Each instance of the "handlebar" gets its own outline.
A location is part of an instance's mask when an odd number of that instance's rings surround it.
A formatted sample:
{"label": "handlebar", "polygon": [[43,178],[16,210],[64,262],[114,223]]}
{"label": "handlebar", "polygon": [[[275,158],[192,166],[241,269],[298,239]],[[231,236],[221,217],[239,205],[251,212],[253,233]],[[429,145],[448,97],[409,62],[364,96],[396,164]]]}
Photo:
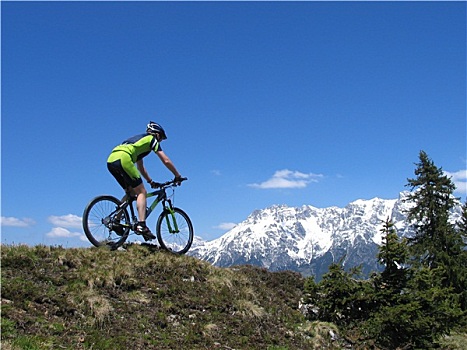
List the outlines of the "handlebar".
{"label": "handlebar", "polygon": [[156,187],[157,188],[164,188],[172,186],[174,186],[174,187],[179,185],[184,181],[189,179],[186,177],[181,177],[183,178],[178,178],[162,183],[158,183]]}

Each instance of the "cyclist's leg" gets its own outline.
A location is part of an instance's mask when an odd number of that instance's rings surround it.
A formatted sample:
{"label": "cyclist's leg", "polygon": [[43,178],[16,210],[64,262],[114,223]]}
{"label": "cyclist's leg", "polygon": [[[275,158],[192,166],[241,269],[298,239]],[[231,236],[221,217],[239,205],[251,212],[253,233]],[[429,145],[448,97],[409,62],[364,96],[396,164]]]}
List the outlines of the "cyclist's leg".
{"label": "cyclist's leg", "polygon": [[[137,169],[134,165],[132,161],[130,156],[125,152],[118,151],[116,152],[112,152],[108,159],[107,164],[108,170],[114,177],[123,189],[124,189],[125,193],[121,201],[125,201],[129,196],[136,196],[143,191],[139,187],[142,183],[141,177]],[[140,211],[139,207],[144,204],[144,209],[146,208],[145,203],[138,204],[137,200],[138,214],[141,221]],[[144,185],[143,188],[144,191]]]}
{"label": "cyclist's leg", "polygon": [[146,199],[147,194],[146,190],[142,182],[139,185],[133,188],[133,189],[137,196],[136,203],[137,201],[137,208],[138,212],[139,220],[138,224],[136,225],[135,232],[141,234],[146,241],[155,239],[156,237],[150,230],[146,225],[146,217],[147,197]]}
{"label": "cyclist's leg", "polygon": [[128,185],[126,182],[125,176],[125,171],[124,171],[122,166],[121,159],[113,159],[114,153],[112,153],[107,162],[107,167],[109,171],[123,189],[126,191]]}
{"label": "cyclist's leg", "polygon": [[125,195],[122,197],[121,202],[127,201],[128,197],[136,197],[136,194],[131,186],[127,186],[125,190]]}
{"label": "cyclist's leg", "polygon": [[137,186],[133,188],[133,192],[134,191],[137,197],[136,202],[137,206],[138,216],[140,222],[144,222],[146,217],[147,197],[146,199],[147,193],[143,183],[141,183]]}
{"label": "cyclist's leg", "polygon": [[[146,240],[155,238],[147,227],[145,221],[146,216],[147,198],[146,200],[147,193],[143,183],[139,172],[128,154],[124,152],[113,152],[108,160],[108,167],[112,174],[117,173],[116,179],[126,191],[127,196],[129,192],[128,189],[129,187],[136,196],[136,203],[138,214],[138,218],[139,222],[137,226],[137,232],[140,232]],[[122,183],[118,179],[123,179]],[[123,181],[125,186],[122,185]]]}
{"label": "cyclist's leg", "polygon": [[133,189],[143,183],[140,175],[129,154],[125,152],[121,151],[116,151],[112,152],[107,161],[107,165],[108,169],[126,193],[124,199],[129,195],[133,195]]}

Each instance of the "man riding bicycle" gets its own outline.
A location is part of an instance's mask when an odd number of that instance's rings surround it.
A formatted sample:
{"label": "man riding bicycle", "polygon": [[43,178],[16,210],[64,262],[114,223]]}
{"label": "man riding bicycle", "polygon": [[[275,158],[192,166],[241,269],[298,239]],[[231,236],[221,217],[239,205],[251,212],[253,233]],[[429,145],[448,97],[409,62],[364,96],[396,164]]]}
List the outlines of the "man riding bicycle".
{"label": "man riding bicycle", "polygon": [[145,240],[150,240],[156,238],[147,226],[145,220],[147,203],[146,196],[147,192],[144,186],[141,176],[142,175],[152,188],[157,188],[157,183],[152,180],[144,166],[143,158],[153,151],[157,154],[162,163],[173,173],[176,182],[181,183],[181,176],[172,162],[169,158],[162,150],[160,143],[167,138],[165,131],[159,124],[152,121],[147,126],[146,133],[131,137],[113,149],[107,161],[107,167],[110,172],[125,191],[126,195],[136,195],[136,199],[138,214],[138,222],[135,229],[136,233],[141,234]]}

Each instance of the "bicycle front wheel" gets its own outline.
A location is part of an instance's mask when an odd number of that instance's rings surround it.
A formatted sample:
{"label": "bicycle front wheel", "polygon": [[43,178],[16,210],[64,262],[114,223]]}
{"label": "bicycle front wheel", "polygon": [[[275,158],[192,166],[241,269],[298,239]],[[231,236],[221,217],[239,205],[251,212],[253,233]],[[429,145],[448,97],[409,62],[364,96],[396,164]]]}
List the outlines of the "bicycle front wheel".
{"label": "bicycle front wheel", "polygon": [[162,248],[176,254],[185,254],[191,247],[193,240],[194,233],[191,221],[187,214],[182,210],[178,208],[173,208],[172,210],[166,209],[161,213],[156,224],[156,233],[158,241]]}
{"label": "bicycle front wheel", "polygon": [[122,245],[127,238],[130,230],[130,218],[127,209],[117,210],[121,202],[113,196],[104,195],[94,198],[86,207],[83,214],[83,229],[88,239],[94,246],[98,247],[103,245],[107,245],[116,248]]}

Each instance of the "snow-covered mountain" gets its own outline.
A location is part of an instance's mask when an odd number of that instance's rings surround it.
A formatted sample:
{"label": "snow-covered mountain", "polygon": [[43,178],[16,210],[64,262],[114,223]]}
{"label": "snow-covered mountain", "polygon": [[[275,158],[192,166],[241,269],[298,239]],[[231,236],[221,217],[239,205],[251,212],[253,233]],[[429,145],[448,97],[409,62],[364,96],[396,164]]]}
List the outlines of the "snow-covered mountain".
{"label": "snow-covered mountain", "polygon": [[189,254],[210,262],[214,265],[224,267],[243,264],[250,264],[264,267],[272,271],[285,270],[295,270],[306,276],[314,274],[318,280],[326,272],[330,263],[339,261],[342,257],[344,267],[349,268],[362,264],[364,275],[382,268],[377,263],[376,255],[382,239],[382,227],[387,218],[393,221],[400,236],[411,235],[410,229],[405,220],[405,213],[409,204],[403,201],[408,192],[402,192],[398,199],[386,199],[357,200],[342,208],[337,207],[319,208],[308,205],[300,207],[290,207],[283,205],[277,205],[251,213],[248,218],[218,239],[211,241],[196,240]]}

